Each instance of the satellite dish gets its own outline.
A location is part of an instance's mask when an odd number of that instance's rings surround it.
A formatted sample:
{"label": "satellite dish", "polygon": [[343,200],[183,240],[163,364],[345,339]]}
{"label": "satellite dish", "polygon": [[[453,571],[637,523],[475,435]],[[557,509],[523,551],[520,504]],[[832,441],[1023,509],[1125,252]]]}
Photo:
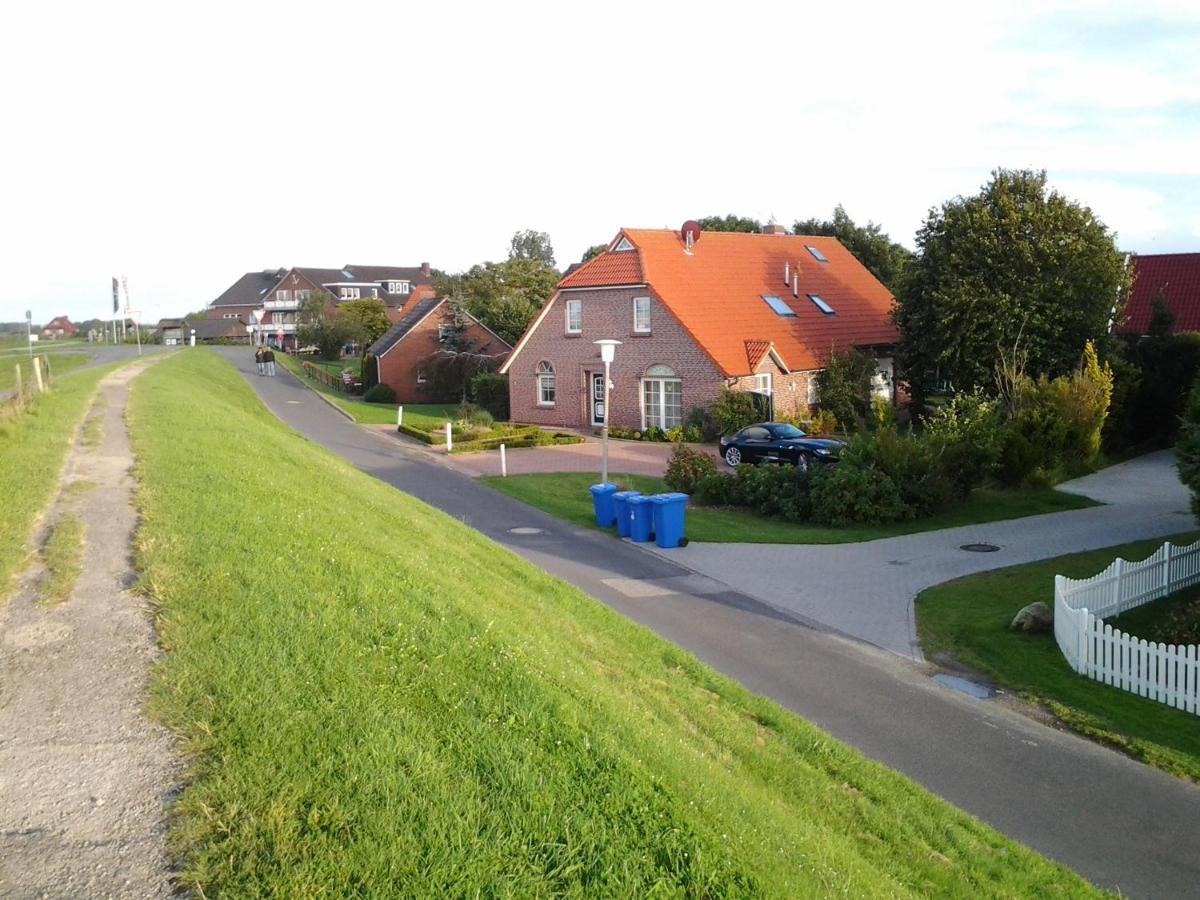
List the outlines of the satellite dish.
{"label": "satellite dish", "polygon": [[687,247],[691,247],[699,238],[701,231],[699,223],[694,220],[688,220],[682,226],[680,231],[682,239]]}

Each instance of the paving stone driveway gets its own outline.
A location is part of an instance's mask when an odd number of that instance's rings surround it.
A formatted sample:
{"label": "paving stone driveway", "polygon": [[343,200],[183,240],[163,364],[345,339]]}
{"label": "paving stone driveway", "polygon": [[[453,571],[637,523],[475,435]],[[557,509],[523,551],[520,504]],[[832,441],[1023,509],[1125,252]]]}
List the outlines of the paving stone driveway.
{"label": "paving stone driveway", "polygon": [[[926,588],[963,575],[1187,530],[1195,526],[1186,491],[1177,479],[1171,452],[1163,450],[1061,485],[1060,490],[1092,497],[1109,505],[853,544],[831,545],[792,545],[693,543],[682,549],[663,550],[651,545],[638,545],[753,597],[910,658],[922,659],[915,632],[914,599]],[[958,549],[967,543],[990,543],[1002,548],[996,553],[975,553]],[[1028,600],[1013,597],[1014,612]]]}

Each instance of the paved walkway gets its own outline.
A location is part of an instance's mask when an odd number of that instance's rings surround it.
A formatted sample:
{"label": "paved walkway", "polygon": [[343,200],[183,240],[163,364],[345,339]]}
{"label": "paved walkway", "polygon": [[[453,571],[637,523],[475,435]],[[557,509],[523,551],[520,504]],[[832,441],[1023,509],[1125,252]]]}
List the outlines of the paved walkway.
{"label": "paved walkway", "polygon": [[[963,575],[1131,541],[1168,535],[1195,527],[1186,491],[1176,476],[1171,451],[1164,451],[1126,462],[1060,486],[1062,490],[1091,497],[1110,505],[851,544],[829,545],[794,545],[695,543],[676,550],[649,549],[700,574],[718,578],[731,587],[836,630],[916,660],[922,659],[915,631],[914,600],[922,590]],[[990,553],[966,552],[959,547],[973,543],[993,544],[1001,549]],[[1029,600],[1013,597],[1013,614]]]}
{"label": "paved walkway", "polygon": [[[901,772],[1013,838],[1077,870],[1097,884],[1133,897],[1195,896],[1200,882],[1200,789],[1078,737],[1041,724],[995,700],[977,700],[932,681],[926,670],[892,653],[839,637],[727,586],[725,579],[697,575],[675,562],[589,529],[580,529],[502,495],[427,454],[353,425],[287,373],[275,379],[256,378],[245,354],[233,349],[223,352],[273,412],[294,429],[372,475],[464,521],[518,555],[686,649],[755,692],[768,696],[869,756]],[[823,588],[842,596],[836,579]]]}

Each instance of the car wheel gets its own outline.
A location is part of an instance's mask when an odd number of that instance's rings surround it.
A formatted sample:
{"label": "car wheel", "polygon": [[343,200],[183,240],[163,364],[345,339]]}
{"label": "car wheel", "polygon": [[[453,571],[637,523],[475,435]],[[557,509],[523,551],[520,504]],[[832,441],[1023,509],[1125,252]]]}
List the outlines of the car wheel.
{"label": "car wheel", "polygon": [[727,464],[732,467],[735,467],[741,463],[741,451],[735,446],[731,446],[726,451],[724,457]]}
{"label": "car wheel", "polygon": [[802,472],[807,472],[809,468],[809,460],[807,454],[802,452],[797,455],[796,463],[795,464],[797,469]]}

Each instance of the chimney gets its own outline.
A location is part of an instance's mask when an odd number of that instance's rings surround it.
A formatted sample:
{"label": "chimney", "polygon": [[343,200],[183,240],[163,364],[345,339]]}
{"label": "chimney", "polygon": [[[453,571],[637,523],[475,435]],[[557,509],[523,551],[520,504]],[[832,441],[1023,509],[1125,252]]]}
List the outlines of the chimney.
{"label": "chimney", "polygon": [[786,235],[787,231],[785,227],[781,225],[773,223],[762,225],[761,230],[761,234],[778,235]]}
{"label": "chimney", "polygon": [[422,276],[427,278],[431,276],[431,267],[429,262],[423,262],[420,264],[420,268]]}

